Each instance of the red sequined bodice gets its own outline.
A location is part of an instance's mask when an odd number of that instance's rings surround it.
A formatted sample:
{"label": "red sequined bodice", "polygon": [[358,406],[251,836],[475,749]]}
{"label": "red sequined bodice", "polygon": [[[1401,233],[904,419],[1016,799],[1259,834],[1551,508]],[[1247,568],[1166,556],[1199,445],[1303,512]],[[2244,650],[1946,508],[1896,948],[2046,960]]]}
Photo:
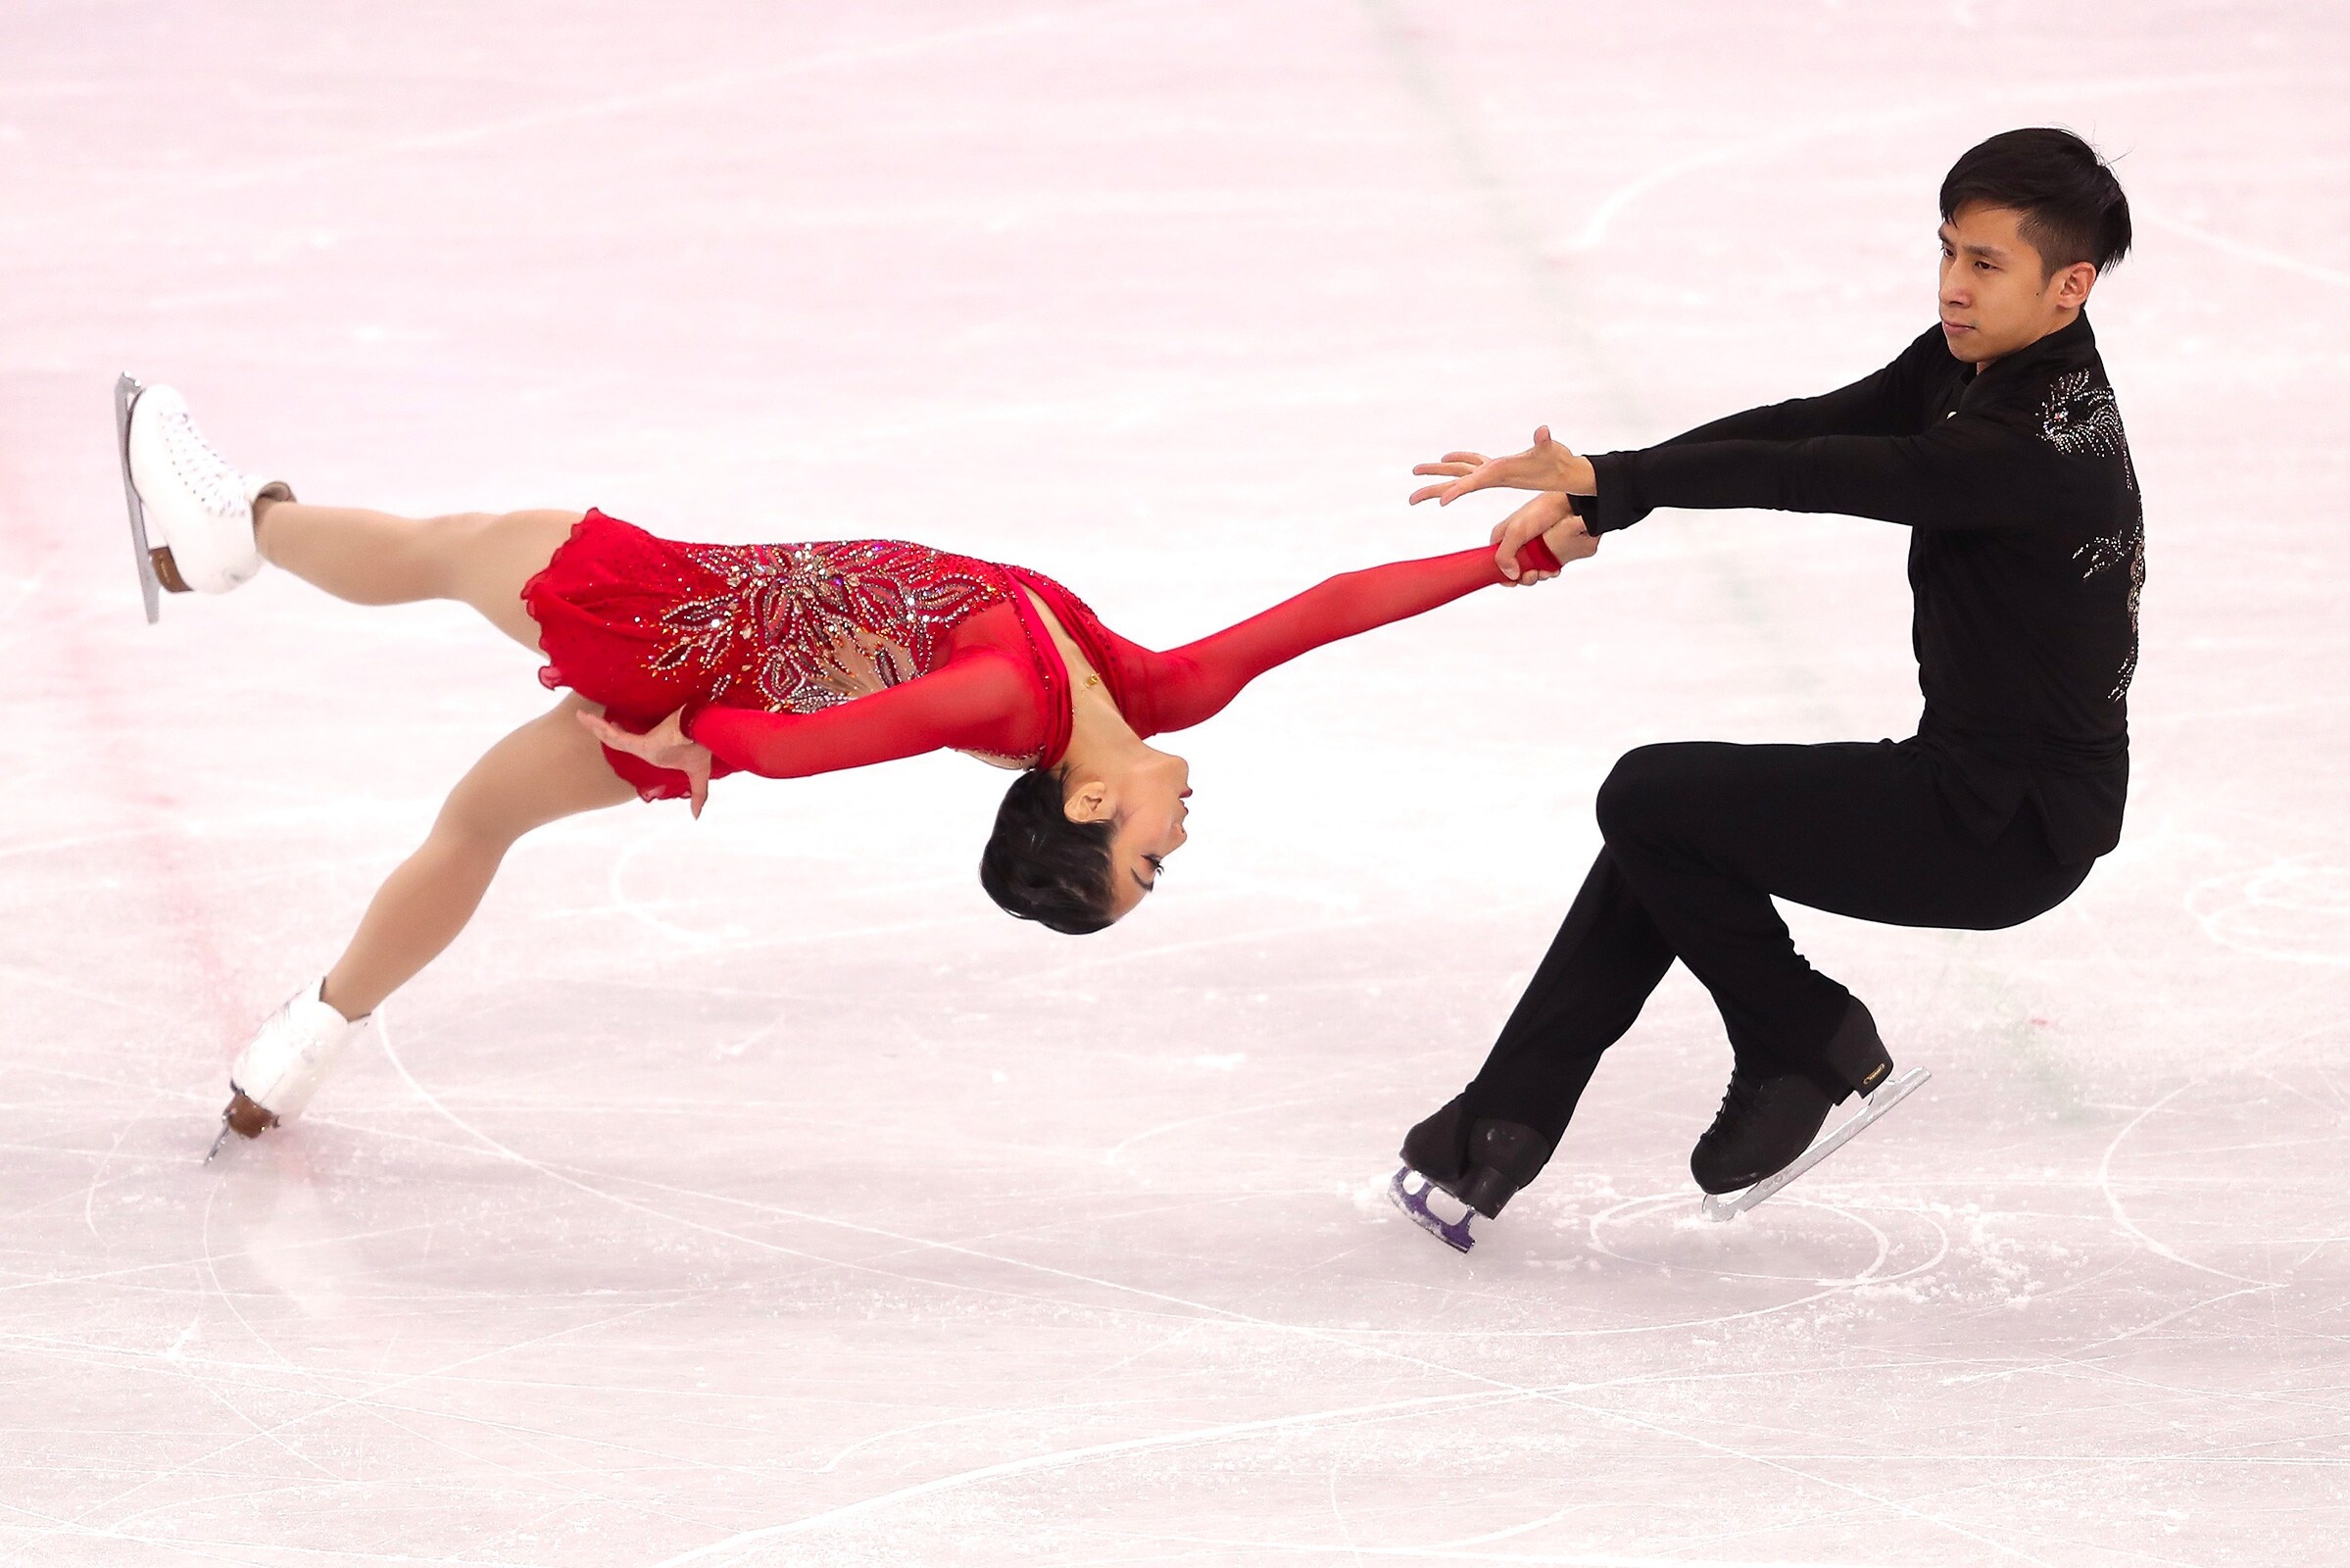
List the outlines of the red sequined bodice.
{"label": "red sequined bodice", "polygon": [[656,672],[692,670],[702,677],[703,700],[800,714],[813,713],[931,672],[941,662],[948,634],[974,612],[1006,602],[1010,588],[1003,568],[988,563],[900,541],[863,540],[747,546],[681,545],[676,553],[706,577],[659,614],[666,639],[649,661]]}

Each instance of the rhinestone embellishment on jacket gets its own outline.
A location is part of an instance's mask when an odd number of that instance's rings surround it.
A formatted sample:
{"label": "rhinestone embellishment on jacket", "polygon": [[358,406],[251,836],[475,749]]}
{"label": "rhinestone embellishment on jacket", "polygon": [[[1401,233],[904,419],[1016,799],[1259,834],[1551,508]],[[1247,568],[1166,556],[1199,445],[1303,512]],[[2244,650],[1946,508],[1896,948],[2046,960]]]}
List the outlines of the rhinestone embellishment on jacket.
{"label": "rhinestone embellishment on jacket", "polygon": [[2083,581],[2116,569],[2127,569],[2130,644],[2108,701],[2121,702],[2130,686],[2138,657],[2139,611],[2145,574],[2143,509],[2125,430],[2111,387],[2096,382],[2087,369],[2076,369],[2051,381],[2040,410],[2040,434],[2049,445],[2065,455],[2119,458],[2130,502],[2129,522],[2111,534],[2094,537],[2074,552],[2074,560],[2082,563]]}

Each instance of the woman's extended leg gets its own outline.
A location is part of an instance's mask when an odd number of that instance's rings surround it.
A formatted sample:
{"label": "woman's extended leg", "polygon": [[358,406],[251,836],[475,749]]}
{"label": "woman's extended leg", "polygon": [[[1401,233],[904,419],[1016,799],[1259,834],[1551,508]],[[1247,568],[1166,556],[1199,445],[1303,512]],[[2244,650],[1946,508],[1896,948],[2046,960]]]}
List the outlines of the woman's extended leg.
{"label": "woman's extended leg", "polygon": [[536,650],[539,630],[519,600],[522,585],[543,567],[584,514],[558,510],[462,514],[417,519],[377,512],[263,499],[254,506],[256,541],[263,558],[341,599],[364,605],[388,605],[443,598],[470,605],[506,634]]}
{"label": "woman's extended leg", "polygon": [[388,877],[371,902],[347,949],[325,978],[321,999],[347,1019],[365,1016],[449,946],[471,917],[510,846],[532,829],[565,816],[632,800],[634,791],[606,764],[599,746],[574,716],[587,704],[569,695],[557,708],[517,728],[490,749],[453,789],[424,843]]}

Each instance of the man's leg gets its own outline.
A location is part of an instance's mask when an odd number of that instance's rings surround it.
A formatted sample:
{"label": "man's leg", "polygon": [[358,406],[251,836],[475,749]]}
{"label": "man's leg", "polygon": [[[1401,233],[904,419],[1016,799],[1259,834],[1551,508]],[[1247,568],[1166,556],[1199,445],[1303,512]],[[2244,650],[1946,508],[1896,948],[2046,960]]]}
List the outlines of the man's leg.
{"label": "man's leg", "polygon": [[1610,851],[1603,846],[1550,948],[1500,1033],[1468,1097],[1473,1107],[1530,1125],[1554,1148],[1603,1052],[1626,1033],[1673,961],[1673,950],[1640,902]]}
{"label": "man's leg", "polygon": [[467,604],[509,636],[534,650],[538,648],[538,627],[520,601],[520,591],[581,520],[581,512],[554,510],[463,514],[427,518],[409,518],[362,509],[324,507],[264,499],[255,506],[256,542],[265,559],[339,598],[370,607],[443,598]]}
{"label": "man's leg", "polygon": [[1538,1173],[1556,1146],[1601,1054],[1627,1031],[1673,960],[1672,950],[1640,905],[1607,849],[1602,849],[1552,944],[1472,1085],[1408,1133],[1401,1153],[1407,1165],[1490,1216]]}
{"label": "man's leg", "polygon": [[2061,903],[2084,879],[2087,867],[2059,865],[2028,810],[1996,842],[1984,846],[1959,823],[1943,802],[1926,760],[1914,748],[1892,745],[1761,746],[1687,743],[1641,748],[1622,759],[1599,793],[1598,813],[1607,842],[1631,888],[1672,950],[1713,995],[1742,1066],[1806,1073],[1835,1100],[1856,1087],[1822,1055],[1852,1006],[1851,993],[1805,960],[1771,900],[1775,896],[1827,911],[1886,924],[1990,930],[2020,923]]}
{"label": "man's leg", "polygon": [[1805,1072],[1834,1100],[1850,1091],[1821,1057],[1854,1004],[1849,993],[1802,958],[1771,896],[1856,917],[1896,924],[1990,929],[2020,923],[2063,901],[2087,871],[2056,864],[2029,812],[1992,846],[1980,845],[1947,813],[1925,762],[1911,748],[1878,745],[1746,747],[1697,743],[1640,749],[1621,760],[1600,792],[1598,815],[1607,842],[1555,942],[1480,1071],[1461,1096],[1413,1132],[1423,1147],[1468,1143],[1471,1128],[1493,1120],[1525,1126],[1544,1142],[1537,1156],[1519,1167],[1517,1186],[1532,1178],[1558,1141],[1601,1054],[1627,1031],[1674,957],[1680,956],[1716,997],[1743,1069]]}

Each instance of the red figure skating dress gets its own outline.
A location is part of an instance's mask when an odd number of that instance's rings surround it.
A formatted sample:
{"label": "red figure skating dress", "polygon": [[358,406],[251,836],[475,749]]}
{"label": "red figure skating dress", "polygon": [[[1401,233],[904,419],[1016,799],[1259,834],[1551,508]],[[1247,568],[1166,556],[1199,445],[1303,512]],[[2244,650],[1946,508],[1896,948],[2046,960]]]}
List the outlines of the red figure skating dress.
{"label": "red figure skating dress", "polygon": [[[602,705],[612,722],[641,733],[682,707],[686,733],[713,754],[712,777],[743,770],[783,778],[850,768],[951,747],[1015,767],[1057,764],[1071,734],[1069,673],[1032,597],[1045,605],[1100,675],[1127,722],[1143,737],[1195,725],[1218,711],[1253,677],[1317,646],[1430,610],[1502,579],[1489,546],[1344,574],[1224,631],[1161,654],[1113,633],[1066,588],[1033,571],[897,541],[871,540],[738,546],[675,543],[591,510],[522,593],[547,658],[540,679]],[[686,796],[686,776],[606,748],[608,762],[647,800]],[[1538,539],[1519,558],[1525,569],[1555,570],[1559,564]]]}

